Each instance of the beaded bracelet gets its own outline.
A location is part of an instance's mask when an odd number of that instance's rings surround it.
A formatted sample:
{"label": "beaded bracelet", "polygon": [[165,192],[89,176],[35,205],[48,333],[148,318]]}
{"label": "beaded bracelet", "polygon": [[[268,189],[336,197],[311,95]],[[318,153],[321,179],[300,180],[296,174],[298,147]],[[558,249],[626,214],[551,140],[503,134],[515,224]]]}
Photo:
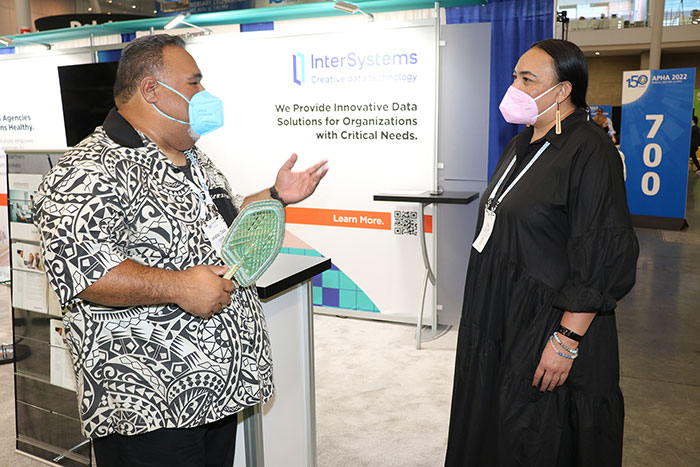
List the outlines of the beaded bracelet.
{"label": "beaded bracelet", "polygon": [[567,355],[559,351],[556,347],[553,340],[553,336],[550,336],[549,341],[552,347],[556,353],[560,356],[564,358],[573,360],[573,359],[577,358],[578,354],[571,355]]}
{"label": "beaded bracelet", "polygon": [[554,331],[553,336],[557,343],[566,351],[570,353],[575,355],[578,354],[578,349],[571,349],[564,344],[560,339],[558,335],[558,332]]}

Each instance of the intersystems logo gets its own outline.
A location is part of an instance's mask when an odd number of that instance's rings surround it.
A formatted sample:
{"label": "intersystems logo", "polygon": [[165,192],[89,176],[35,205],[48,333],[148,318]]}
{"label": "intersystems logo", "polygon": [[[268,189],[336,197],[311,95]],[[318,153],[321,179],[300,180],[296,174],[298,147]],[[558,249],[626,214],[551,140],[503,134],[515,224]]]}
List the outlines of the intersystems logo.
{"label": "intersystems logo", "polygon": [[295,84],[300,85],[305,81],[305,66],[304,55],[298,52],[293,55],[293,80]]}
{"label": "intersystems logo", "polygon": [[394,53],[377,53],[363,54],[352,52],[340,55],[311,54],[307,64],[304,53],[296,52],[293,56],[293,83],[300,85],[307,81],[306,73],[306,65],[310,65],[310,72],[309,83],[314,84],[342,84],[355,82],[380,81],[388,79],[415,82],[417,75],[412,71],[420,59],[417,52]]}

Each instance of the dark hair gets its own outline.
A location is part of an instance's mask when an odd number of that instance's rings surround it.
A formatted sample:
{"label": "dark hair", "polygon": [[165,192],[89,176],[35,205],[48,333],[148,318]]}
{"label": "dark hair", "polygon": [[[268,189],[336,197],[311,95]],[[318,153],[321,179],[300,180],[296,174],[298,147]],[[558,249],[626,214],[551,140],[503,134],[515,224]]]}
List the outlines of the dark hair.
{"label": "dark hair", "polygon": [[694,115],[693,115],[692,119],[695,124],[697,125],[698,123],[698,117]]}
{"label": "dark hair", "polygon": [[531,48],[537,47],[545,52],[552,57],[554,63],[556,75],[559,82],[568,81],[572,84],[571,100],[574,105],[579,108],[583,108],[587,107],[586,100],[586,96],[588,84],[588,71],[587,62],[582,52],[578,46],[571,42],[565,40],[555,39],[547,39],[533,44]]}
{"label": "dark hair", "polygon": [[113,91],[114,99],[123,102],[128,101],[134,94],[138,87],[141,80],[146,76],[159,74],[163,66],[163,49],[167,46],[185,47],[185,43],[182,37],[166,34],[143,36],[136,39],[124,47],[119,63]]}

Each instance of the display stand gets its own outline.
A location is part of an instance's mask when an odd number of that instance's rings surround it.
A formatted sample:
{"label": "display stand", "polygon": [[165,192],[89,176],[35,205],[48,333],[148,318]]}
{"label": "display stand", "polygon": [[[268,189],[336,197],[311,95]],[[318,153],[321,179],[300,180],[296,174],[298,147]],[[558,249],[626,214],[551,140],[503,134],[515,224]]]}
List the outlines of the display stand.
{"label": "display stand", "polygon": [[[327,258],[280,254],[270,268],[257,282],[258,292],[264,307],[272,348],[273,366],[273,380],[276,388],[274,397],[264,405],[247,409],[242,415],[243,421],[239,425],[235,466],[257,467],[285,465],[303,467],[315,467],[316,460],[315,397],[313,339],[313,311],[311,279],[331,267],[331,260]],[[245,460],[243,456],[243,443],[245,443]]]}
{"label": "display stand", "polygon": [[[81,433],[72,367],[62,339],[61,310],[54,293],[48,285],[39,256],[39,236],[34,226],[30,208],[41,178],[66,150],[33,151],[7,151],[9,216],[12,282],[12,298],[15,388],[16,448],[19,453],[50,463],[68,466],[92,466],[91,443]],[[276,393],[271,400],[241,413],[235,465],[253,467],[284,465],[315,466],[316,459],[312,305],[311,278],[331,267],[331,259],[281,254],[257,283],[264,310],[271,342]],[[289,430],[290,426],[298,427],[301,421],[304,429]]]}
{"label": "display stand", "polygon": [[428,280],[436,289],[437,285],[437,278],[429,259],[426,244],[424,220],[425,206],[432,204],[458,204],[467,205],[478,198],[478,192],[468,192],[446,191],[438,193],[426,192],[418,194],[398,193],[385,194],[381,193],[374,195],[373,200],[378,201],[403,202],[415,202],[420,204],[419,223],[419,232],[420,242],[425,271],[422,288],[421,302],[417,320],[416,349],[421,349],[421,342],[435,340],[446,333],[452,326],[438,324],[436,306],[432,305],[432,325],[423,329],[423,318]]}
{"label": "display stand", "polygon": [[636,227],[679,231],[688,227],[688,221],[684,218],[679,218],[641,215],[631,214],[633,227]]}
{"label": "display stand", "polygon": [[61,313],[57,298],[48,286],[39,254],[39,236],[33,224],[32,206],[41,179],[59,159],[66,150],[7,151],[8,204],[13,328],[16,431],[16,448],[18,452],[49,462],[67,466],[91,465],[91,444],[81,433],[78,408],[69,358],[62,341]]}

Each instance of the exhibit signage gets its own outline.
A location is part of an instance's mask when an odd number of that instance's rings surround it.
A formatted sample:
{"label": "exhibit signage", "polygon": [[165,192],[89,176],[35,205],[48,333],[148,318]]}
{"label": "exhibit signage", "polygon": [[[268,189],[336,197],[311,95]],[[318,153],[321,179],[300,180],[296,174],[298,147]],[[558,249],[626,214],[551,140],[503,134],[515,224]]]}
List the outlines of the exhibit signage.
{"label": "exhibit signage", "polygon": [[643,216],[637,225],[681,228],[685,220],[689,148],[695,68],[631,71],[623,73],[621,148],[626,165],[626,186],[630,212],[635,216]]}
{"label": "exhibit signage", "polygon": [[0,146],[0,281],[6,281],[10,279],[9,244],[8,211],[8,196],[6,170],[6,155]]}
{"label": "exhibit signage", "polygon": [[[251,8],[251,0],[169,0],[167,1],[159,1],[155,2],[155,10],[156,16],[168,16],[177,14],[181,12],[186,12],[189,14],[193,14],[215,12]],[[256,3],[255,7],[259,7]]]}
{"label": "exhibit signage", "polygon": [[[314,20],[315,30],[220,34],[192,39],[188,47],[204,74],[203,86],[225,102],[225,127],[205,136],[198,143],[229,178],[234,193],[249,194],[271,185],[280,166],[294,152],[300,156],[296,168],[304,168],[321,159],[329,159],[330,171],[312,198],[287,208],[287,234],[283,246],[287,252],[331,257],[335,268],[313,283],[315,305],[390,315],[392,320],[413,321],[420,302],[424,270],[418,234],[420,207],[411,203],[373,202],[373,194],[396,191],[417,193],[432,189],[435,182],[436,37],[433,19],[385,24],[352,21],[338,31],[337,20]],[[50,51],[44,55],[0,61],[4,75],[23,77],[1,90],[0,147],[18,149],[58,149],[66,146],[57,66],[90,62],[89,53],[53,55]],[[425,218],[428,252],[433,252],[433,211],[429,206]],[[430,289],[426,302],[432,301]]]}
{"label": "exhibit signage", "polygon": [[[227,176],[236,191],[249,193],[270,185],[281,164],[295,151],[299,156],[299,169],[327,157],[331,168],[315,194],[304,202],[287,208],[287,235],[284,247],[308,254],[319,254],[332,258],[336,270],[325,272],[322,280],[314,282],[316,305],[402,316],[414,320],[420,297],[424,270],[417,233],[419,205],[375,202],[372,195],[390,190],[426,191],[432,188],[434,172],[435,116],[435,30],[432,22],[394,28],[359,21],[356,28],[346,32],[288,35],[268,33],[252,40],[236,35],[222,35],[188,47],[204,73],[204,87],[225,101],[225,128],[204,137],[199,144]],[[429,216],[426,232],[433,232]],[[427,244],[432,252],[432,237]]]}
{"label": "exhibit signage", "polygon": [[86,25],[94,25],[114,22],[119,21],[125,21],[143,19],[148,19],[149,16],[130,14],[108,13],[110,14],[94,13],[53,15],[35,19],[35,27],[37,31],[45,31],[59,29],[80,27]]}
{"label": "exhibit signage", "polygon": [[10,85],[0,87],[0,149],[41,149],[66,148],[66,143],[58,71],[57,66],[84,63],[91,61],[89,53],[54,55],[46,55],[24,58],[19,57],[0,61],[0,75],[16,77]]}
{"label": "exhibit signage", "polygon": [[[66,148],[66,143],[57,66],[90,62],[90,56],[87,52],[77,54],[43,55],[26,58],[18,57],[0,59],[0,76],[17,78],[0,87],[0,158],[2,159],[0,173],[0,217],[4,220],[0,221],[0,280],[6,280],[10,277],[9,262],[9,232],[7,224],[8,194],[5,173],[5,154],[2,150],[13,149],[37,149]],[[13,209],[17,207],[17,200],[14,200]],[[23,273],[17,273],[15,278],[21,277]]]}

